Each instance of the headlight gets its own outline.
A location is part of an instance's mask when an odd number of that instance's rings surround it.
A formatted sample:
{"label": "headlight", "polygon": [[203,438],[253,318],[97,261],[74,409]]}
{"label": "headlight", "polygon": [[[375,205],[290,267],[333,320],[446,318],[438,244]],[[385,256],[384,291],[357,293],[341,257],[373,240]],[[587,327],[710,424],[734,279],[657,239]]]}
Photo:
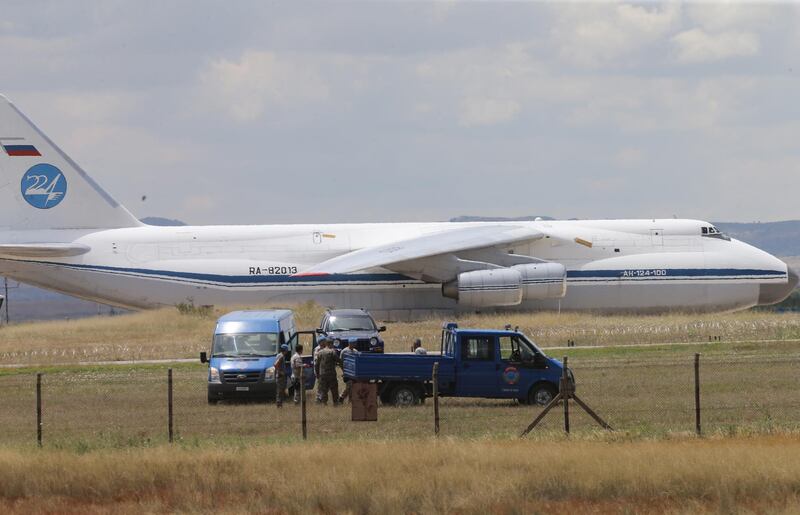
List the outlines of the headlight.
{"label": "headlight", "polygon": [[214,367],[210,367],[209,370],[209,382],[214,383],[221,383],[219,371],[218,369]]}
{"label": "headlight", "polygon": [[378,343],[378,339],[375,337],[371,337],[373,338],[370,338],[369,342],[371,346],[376,346]]}
{"label": "headlight", "polygon": [[341,345],[341,341],[338,339],[334,339],[333,344],[334,346],[339,347]]}
{"label": "headlight", "polygon": [[274,366],[265,370],[264,375],[264,380],[265,382],[269,382],[274,381],[275,377],[275,370]]}

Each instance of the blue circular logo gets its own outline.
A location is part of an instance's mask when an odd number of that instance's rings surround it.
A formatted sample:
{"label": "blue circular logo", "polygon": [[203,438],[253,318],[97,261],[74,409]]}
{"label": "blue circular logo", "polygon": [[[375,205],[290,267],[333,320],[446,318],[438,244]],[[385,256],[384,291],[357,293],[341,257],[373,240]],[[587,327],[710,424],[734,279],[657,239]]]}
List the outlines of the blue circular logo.
{"label": "blue circular logo", "polygon": [[66,179],[61,171],[53,165],[41,163],[30,168],[23,176],[21,182],[21,191],[24,199],[32,206],[39,209],[48,209],[54,207],[60,203],[66,195],[67,187]]}
{"label": "blue circular logo", "polygon": [[503,377],[504,381],[508,384],[516,384],[520,379],[520,374],[517,368],[513,367],[507,367],[503,373]]}

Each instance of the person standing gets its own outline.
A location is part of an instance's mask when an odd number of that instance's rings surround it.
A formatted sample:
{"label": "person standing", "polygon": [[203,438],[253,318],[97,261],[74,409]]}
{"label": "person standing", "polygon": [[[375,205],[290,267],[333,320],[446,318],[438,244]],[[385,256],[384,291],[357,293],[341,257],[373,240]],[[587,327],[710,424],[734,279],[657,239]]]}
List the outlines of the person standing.
{"label": "person standing", "polygon": [[[352,338],[348,342],[348,346],[341,351],[339,356],[342,369],[344,372],[343,365],[346,355],[355,355],[359,353],[355,346],[356,339]],[[342,377],[345,383],[345,387],[343,392],[339,397],[339,403],[343,403],[345,399],[349,398],[351,393],[351,380],[346,377]]]}
{"label": "person standing", "polygon": [[320,350],[317,356],[317,360],[319,371],[319,384],[317,398],[317,402],[327,404],[329,391],[334,405],[339,405],[338,386],[338,381],[336,369],[337,364],[340,364],[340,360],[332,346],[330,340],[326,340],[326,347]]}
{"label": "person standing", "polygon": [[273,365],[275,373],[276,387],[276,407],[282,407],[283,401],[286,397],[287,378],[286,373],[286,358],[289,351],[289,346],[283,343],[280,347],[280,351],[276,357]]}
{"label": "person standing", "polygon": [[321,335],[317,343],[317,346],[313,349],[312,356],[312,363],[315,376],[317,383],[317,387],[316,400],[318,403],[321,402],[321,397],[319,381],[320,381],[320,373],[318,357],[320,351],[326,347],[327,343],[327,338],[325,335]]}
{"label": "person standing", "polygon": [[300,404],[300,395],[304,393],[305,385],[301,383],[301,371],[304,366],[302,357],[303,349],[303,345],[298,343],[295,348],[295,352],[292,356],[290,361],[291,369],[291,378],[293,390],[293,399],[295,404]]}

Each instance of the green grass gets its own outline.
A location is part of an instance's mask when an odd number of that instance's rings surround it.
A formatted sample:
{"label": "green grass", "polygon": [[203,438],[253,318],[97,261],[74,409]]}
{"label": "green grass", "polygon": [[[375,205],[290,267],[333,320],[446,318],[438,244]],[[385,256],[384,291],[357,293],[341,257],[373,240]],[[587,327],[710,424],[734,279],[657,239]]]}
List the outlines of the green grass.
{"label": "green grass", "polygon": [[[800,423],[797,372],[800,362],[799,315],[748,313],[715,316],[613,317],[567,314],[469,315],[458,320],[465,327],[502,327],[506,321],[536,335],[537,341],[554,357],[568,356],[577,378],[578,394],[615,428],[628,433],[648,436],[694,431],[693,362],[695,351],[701,354],[703,424],[708,432],[767,431],[797,428]],[[175,427],[180,442],[244,444],[267,441],[293,441],[299,437],[299,414],[292,404],[279,411],[272,404],[206,405],[206,367],[198,362],[149,365],[79,365],[77,359],[57,364],[74,350],[94,346],[99,352],[86,354],[89,362],[113,358],[97,340],[102,337],[141,347],[138,358],[196,357],[199,350],[205,350],[213,319],[165,310],[120,317],[65,323],[17,326],[0,330],[0,350],[14,347],[15,357],[0,353],[0,364],[27,355],[23,368],[0,368],[0,387],[5,407],[0,413],[0,445],[32,445],[35,436],[34,399],[36,372],[43,372],[45,446],[76,449],[158,445],[166,440],[166,369],[171,366],[175,379]],[[357,440],[414,439],[432,433],[432,410],[429,404],[409,409],[381,408],[378,423],[351,423],[348,409],[309,406],[309,426],[312,440]],[[442,399],[442,434],[454,438],[514,438],[541,409],[502,400]],[[423,335],[429,350],[437,349],[440,321],[391,324],[386,334],[388,350],[405,350],[416,335]],[[710,342],[694,333],[696,345],[679,344],[691,339],[678,337],[680,330],[695,330],[701,326],[724,335],[722,341]],[[320,307],[308,304],[297,310],[301,326],[309,326],[318,316]],[[547,418],[540,431],[555,435],[561,428],[560,410]],[[595,431],[594,423],[577,411],[572,424],[575,431]],[[564,338],[575,339],[580,346],[548,350],[547,345],[565,344]],[[173,344],[184,337],[200,339],[193,347]],[[599,338],[591,343],[579,337],[592,329]],[[38,364],[31,363],[46,348],[54,351]]]}
{"label": "green grass", "polygon": [[[167,440],[166,365],[68,366],[43,368],[44,436],[46,447],[79,449],[155,445]],[[684,346],[632,348],[569,349],[570,363],[576,375],[579,395],[615,428],[629,434],[651,436],[694,431],[693,351]],[[796,396],[798,355],[777,344],[741,343],[726,351],[724,344],[714,343],[704,350],[701,365],[703,424],[708,432],[769,431],[800,428],[800,404]],[[300,438],[299,409],[291,404],[279,410],[272,403],[206,405],[205,365],[189,363],[173,365],[175,396],[175,428],[179,442],[244,444],[268,441],[293,441]],[[309,402],[309,428],[311,441],[413,439],[433,433],[432,405],[402,409],[381,406],[377,423],[352,423],[349,407],[322,407]],[[441,435],[457,438],[515,438],[541,409],[505,400],[443,398],[441,404]],[[2,370],[0,381],[6,404],[0,415],[1,445],[32,445],[35,435],[34,402],[35,368]],[[573,411],[572,428],[579,433],[596,431],[594,423],[578,409]],[[561,427],[561,410],[555,410],[537,432],[557,434]]]}

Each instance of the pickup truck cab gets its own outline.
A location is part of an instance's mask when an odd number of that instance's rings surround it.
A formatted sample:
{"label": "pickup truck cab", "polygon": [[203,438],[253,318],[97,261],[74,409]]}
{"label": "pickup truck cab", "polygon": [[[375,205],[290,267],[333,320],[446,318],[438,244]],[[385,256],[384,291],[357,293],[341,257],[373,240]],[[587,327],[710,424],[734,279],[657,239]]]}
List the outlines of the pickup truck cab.
{"label": "pickup truck cab", "polygon": [[[265,311],[235,311],[218,318],[213,337],[210,358],[204,351],[200,355],[201,362],[208,363],[208,403],[213,404],[224,399],[276,399],[276,377],[274,364],[282,345],[286,344],[293,351],[301,333],[296,330],[293,312],[289,310],[269,310]],[[310,367],[311,353],[316,342],[314,332],[303,332],[311,335],[312,343],[307,350],[308,357],[303,359],[306,364],[306,388],[313,388],[314,382],[313,368]],[[288,357],[285,361],[287,378],[291,373]]]}
{"label": "pickup truck cab", "polygon": [[435,362],[439,363],[438,392],[443,396],[517,399],[521,402],[542,405],[548,404],[558,392],[563,367],[560,361],[549,357],[522,333],[509,330],[461,329],[454,323],[448,323],[442,332],[440,354],[417,355],[408,353],[398,354],[374,354],[364,353],[346,356],[344,360],[344,375],[351,379],[378,383],[382,403],[398,405],[409,405],[417,403],[432,394],[432,369]]}

